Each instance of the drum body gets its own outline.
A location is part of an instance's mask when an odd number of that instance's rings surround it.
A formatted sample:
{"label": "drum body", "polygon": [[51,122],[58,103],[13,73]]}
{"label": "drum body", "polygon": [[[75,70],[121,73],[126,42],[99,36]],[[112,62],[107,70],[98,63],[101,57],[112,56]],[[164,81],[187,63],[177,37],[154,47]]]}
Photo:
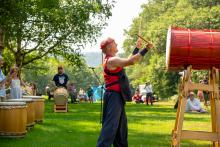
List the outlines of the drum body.
{"label": "drum body", "polygon": [[45,107],[44,102],[45,101],[43,97],[41,96],[23,96],[23,98],[30,99],[32,99],[34,102],[35,116],[35,122],[39,123],[43,122],[44,115],[44,111]]}
{"label": "drum body", "polygon": [[166,56],[166,65],[168,70],[181,70],[186,69],[187,66],[192,65],[193,70],[194,69],[209,69],[213,67],[220,69],[220,30],[196,30],[188,29],[174,28],[170,28],[168,31],[167,37]]}
{"label": "drum body", "polygon": [[27,107],[25,102],[0,102],[0,136],[5,137],[24,137],[24,136],[26,133],[27,115]]}
{"label": "drum body", "polygon": [[56,105],[65,105],[67,103],[68,97],[68,91],[64,88],[59,88],[61,87],[57,88],[54,92],[54,100]]}
{"label": "drum body", "polygon": [[27,106],[27,127],[33,127],[35,124],[35,114],[34,101],[31,99],[8,99],[9,102],[26,102]]}

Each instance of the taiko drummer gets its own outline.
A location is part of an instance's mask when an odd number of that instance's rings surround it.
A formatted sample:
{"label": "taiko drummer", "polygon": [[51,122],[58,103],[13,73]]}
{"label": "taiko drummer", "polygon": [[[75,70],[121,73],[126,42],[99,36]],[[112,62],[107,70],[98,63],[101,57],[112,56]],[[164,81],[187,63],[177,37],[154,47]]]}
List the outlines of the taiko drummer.
{"label": "taiko drummer", "polygon": [[128,145],[127,137],[128,133],[127,126],[127,120],[124,107],[126,101],[131,100],[131,94],[128,79],[125,72],[123,68],[127,66],[132,65],[147,53],[148,49],[152,48],[154,46],[149,42],[145,48],[139,52],[142,45],[141,43],[141,39],[138,39],[136,47],[132,54],[129,58],[122,58],[116,57],[116,53],[118,52],[117,45],[114,39],[110,38],[105,39],[107,40],[102,41],[101,46],[102,51],[105,55],[103,67],[104,71],[103,73],[105,82],[106,90],[104,96],[103,120],[102,124],[103,124],[101,132],[98,140],[97,147],[110,147],[113,143],[115,147],[127,147]]}

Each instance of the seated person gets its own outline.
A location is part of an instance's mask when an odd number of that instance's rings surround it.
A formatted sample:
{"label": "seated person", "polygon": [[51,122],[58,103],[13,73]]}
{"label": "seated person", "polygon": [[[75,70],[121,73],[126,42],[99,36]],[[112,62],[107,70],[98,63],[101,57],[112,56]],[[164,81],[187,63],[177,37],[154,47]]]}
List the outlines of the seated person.
{"label": "seated person", "polygon": [[197,98],[194,98],[194,92],[190,92],[189,95],[189,97],[186,104],[186,112],[190,112],[194,111],[202,113],[208,112],[206,110],[202,109],[200,102]]}
{"label": "seated person", "polygon": [[87,97],[85,91],[81,88],[80,88],[78,96],[80,101],[87,101]]}
{"label": "seated person", "polygon": [[141,99],[142,95],[141,97],[139,90],[137,90],[136,89],[135,94],[132,98],[132,102],[133,101],[137,103],[143,103],[143,100]]}

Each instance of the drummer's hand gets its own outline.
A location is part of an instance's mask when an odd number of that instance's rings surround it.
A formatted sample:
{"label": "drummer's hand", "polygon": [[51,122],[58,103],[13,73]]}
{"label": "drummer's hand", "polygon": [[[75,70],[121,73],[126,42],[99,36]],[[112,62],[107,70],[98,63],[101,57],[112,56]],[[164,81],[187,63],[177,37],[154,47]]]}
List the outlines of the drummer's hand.
{"label": "drummer's hand", "polygon": [[147,49],[152,49],[154,47],[152,43],[150,41],[146,46]]}
{"label": "drummer's hand", "polygon": [[136,45],[136,46],[139,50],[142,46],[142,39],[140,38],[138,38]]}

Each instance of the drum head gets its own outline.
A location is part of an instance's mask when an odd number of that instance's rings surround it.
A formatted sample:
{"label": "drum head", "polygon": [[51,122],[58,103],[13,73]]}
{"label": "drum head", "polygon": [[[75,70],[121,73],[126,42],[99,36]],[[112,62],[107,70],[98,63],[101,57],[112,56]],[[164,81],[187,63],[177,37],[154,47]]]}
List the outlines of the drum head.
{"label": "drum head", "polygon": [[170,56],[171,44],[171,26],[168,30],[167,35],[166,49],[166,68],[169,69],[170,60]]}
{"label": "drum head", "polygon": [[64,88],[60,88],[60,87],[56,89],[54,93],[54,98],[67,98],[68,96],[68,91]]}
{"label": "drum head", "polygon": [[43,99],[43,97],[41,96],[30,96],[32,95],[28,96],[29,95],[25,96],[22,96],[23,99],[31,99],[29,98],[36,99]]}
{"label": "drum head", "polygon": [[33,102],[33,100],[31,99],[9,99],[6,101],[11,102]]}
{"label": "drum head", "polygon": [[24,102],[0,102],[0,106],[23,106],[27,104]]}

